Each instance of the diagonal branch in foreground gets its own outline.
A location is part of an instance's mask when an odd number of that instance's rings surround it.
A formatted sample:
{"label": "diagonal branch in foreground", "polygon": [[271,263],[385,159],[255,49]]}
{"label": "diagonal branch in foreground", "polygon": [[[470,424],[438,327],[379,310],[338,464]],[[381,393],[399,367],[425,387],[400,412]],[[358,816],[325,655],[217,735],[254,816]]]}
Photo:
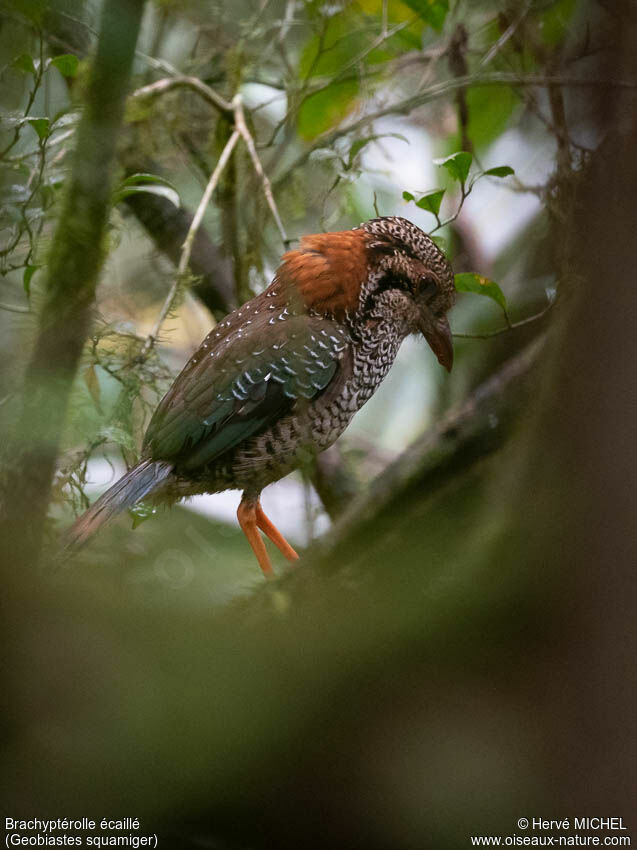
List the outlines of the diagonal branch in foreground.
{"label": "diagonal branch in foreground", "polygon": [[[540,338],[509,360],[457,407],[453,408],[397,458],[373,483],[368,491],[351,501],[349,508],[329,534],[308,551],[306,557],[321,562],[330,572],[343,562],[365,560],[366,549],[379,535],[377,524],[390,511],[390,506],[414,488],[425,489],[431,499],[456,476],[465,472],[474,463],[501,448],[507,440],[528,393],[531,378],[544,346],[544,338]],[[340,557],[332,557],[337,550]]]}

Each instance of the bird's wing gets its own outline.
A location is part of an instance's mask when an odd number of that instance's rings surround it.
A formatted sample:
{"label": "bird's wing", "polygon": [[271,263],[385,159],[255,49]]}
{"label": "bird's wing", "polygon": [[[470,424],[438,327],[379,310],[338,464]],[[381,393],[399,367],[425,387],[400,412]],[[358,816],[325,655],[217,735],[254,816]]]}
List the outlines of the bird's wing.
{"label": "bird's wing", "polygon": [[278,315],[270,312],[243,322],[234,321],[215,344],[214,332],[209,335],[179,376],[155,412],[146,433],[143,452],[152,459],[173,460],[185,470],[207,465],[242,441],[264,430],[287,413],[301,400],[310,400],[324,391],[334,378],[341,357],[350,339],[342,326],[331,320],[307,315],[291,315],[284,309]]}

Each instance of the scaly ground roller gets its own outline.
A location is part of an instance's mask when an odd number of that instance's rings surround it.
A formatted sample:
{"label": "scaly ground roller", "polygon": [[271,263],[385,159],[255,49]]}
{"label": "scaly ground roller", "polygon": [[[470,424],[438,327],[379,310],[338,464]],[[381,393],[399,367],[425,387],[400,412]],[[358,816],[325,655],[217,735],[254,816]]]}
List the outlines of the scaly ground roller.
{"label": "scaly ground roller", "polygon": [[262,510],[259,499],[263,488],[298,467],[309,452],[318,453],[331,445],[384,379],[405,336],[422,333],[441,364],[450,371],[453,358],[452,338],[446,314],[454,301],[455,291],[451,266],[433,241],[417,227],[399,216],[369,220],[354,230],[305,236],[297,249],[285,254],[271,286],[217,324],[190,359],[154,413],[143,441],[141,461],[95,502],[72,526],[66,539],[71,546],[80,545],[114,515],[145,498],[157,503],[172,503],[186,496],[238,488],[244,490],[237,517],[265,575],[273,570],[260,530],[292,561],[298,556]]}

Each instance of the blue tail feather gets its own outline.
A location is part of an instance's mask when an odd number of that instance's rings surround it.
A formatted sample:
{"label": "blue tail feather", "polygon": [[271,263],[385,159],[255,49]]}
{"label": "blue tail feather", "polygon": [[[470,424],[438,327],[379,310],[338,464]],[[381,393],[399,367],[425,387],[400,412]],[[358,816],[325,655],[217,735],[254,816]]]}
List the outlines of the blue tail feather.
{"label": "blue tail feather", "polygon": [[169,476],[172,470],[172,464],[164,461],[145,460],[130,470],[108,490],[83,514],[79,517],[65,534],[64,543],[66,549],[80,548],[104,525],[121,512],[131,507],[153,491]]}

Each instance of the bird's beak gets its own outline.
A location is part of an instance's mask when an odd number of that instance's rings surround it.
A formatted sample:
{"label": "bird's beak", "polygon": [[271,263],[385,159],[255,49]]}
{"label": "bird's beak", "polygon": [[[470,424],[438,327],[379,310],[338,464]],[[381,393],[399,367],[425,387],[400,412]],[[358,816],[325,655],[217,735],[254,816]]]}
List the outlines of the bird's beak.
{"label": "bird's beak", "polygon": [[421,312],[421,316],[420,329],[429,345],[436,356],[441,365],[450,372],[453,364],[453,346],[451,329],[448,320],[445,316],[438,318],[434,317],[429,309],[425,307]]}

